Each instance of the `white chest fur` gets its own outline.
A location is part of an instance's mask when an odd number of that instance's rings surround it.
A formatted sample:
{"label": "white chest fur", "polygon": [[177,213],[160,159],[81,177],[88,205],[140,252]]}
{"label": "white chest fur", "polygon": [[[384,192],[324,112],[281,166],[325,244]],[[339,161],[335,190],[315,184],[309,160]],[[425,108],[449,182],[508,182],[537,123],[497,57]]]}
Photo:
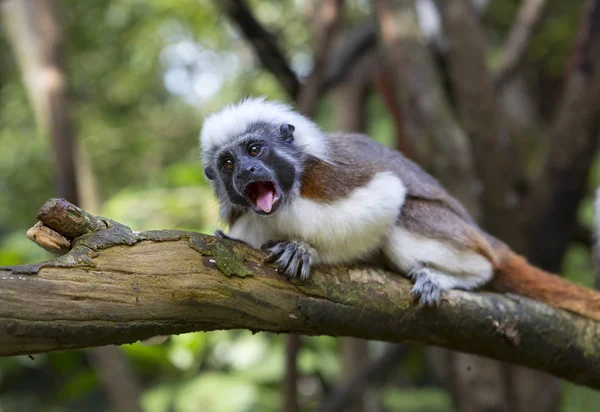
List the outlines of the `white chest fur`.
{"label": "white chest fur", "polygon": [[389,232],[394,225],[405,199],[406,190],[401,180],[390,172],[377,173],[367,185],[357,188],[346,198],[328,203],[321,203],[307,198],[299,198],[270,216],[261,216],[250,212],[240,218],[233,226],[229,235],[247,242],[254,247],[259,247],[268,240],[301,240],[307,242],[319,252],[319,263],[338,263],[358,259],[378,248],[384,235]]}

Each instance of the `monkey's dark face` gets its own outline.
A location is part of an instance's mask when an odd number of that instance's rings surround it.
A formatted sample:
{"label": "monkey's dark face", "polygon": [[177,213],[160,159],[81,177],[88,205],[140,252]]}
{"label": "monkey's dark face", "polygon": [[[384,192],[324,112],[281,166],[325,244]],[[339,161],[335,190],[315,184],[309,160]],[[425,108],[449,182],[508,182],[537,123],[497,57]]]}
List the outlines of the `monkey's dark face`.
{"label": "monkey's dark face", "polygon": [[290,125],[277,126],[266,124],[255,124],[232,144],[219,151],[212,166],[206,167],[205,172],[208,178],[212,180],[218,178],[222,183],[230,202],[236,205],[251,208],[257,213],[263,215],[268,215],[275,212],[282,204],[289,195],[296,179],[298,156],[297,149],[292,145],[294,128]]}

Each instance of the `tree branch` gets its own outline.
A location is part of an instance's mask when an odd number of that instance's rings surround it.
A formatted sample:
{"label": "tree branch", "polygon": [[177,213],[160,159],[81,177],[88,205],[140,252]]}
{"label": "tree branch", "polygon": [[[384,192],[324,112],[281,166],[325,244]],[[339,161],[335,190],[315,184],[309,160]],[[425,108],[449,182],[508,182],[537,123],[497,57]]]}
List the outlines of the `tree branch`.
{"label": "tree branch", "polygon": [[262,264],[263,254],[236,242],[215,239],[211,236],[178,231],[156,231],[133,233],[129,228],[106,219],[100,219],[108,225],[106,229],[86,233],[73,240],[74,248],[67,254],[49,262],[0,269],[0,355],[4,356],[129,343],[159,335],[175,334],[202,330],[233,329],[314,335],[347,336],[396,342],[417,342],[450,348],[540,369],[580,384],[600,389],[600,324],[526,299],[512,299],[497,294],[454,291],[445,293],[438,308],[422,308],[412,302],[410,282],[397,275],[370,268],[329,267],[318,271],[304,284],[286,281],[271,267]]}
{"label": "tree branch", "polygon": [[139,401],[141,398],[141,390],[135,374],[127,359],[120,351],[118,347],[112,346],[99,347],[94,348],[88,352],[88,358],[94,366],[97,372],[99,380],[102,382],[102,386],[112,405],[112,409],[116,412],[140,412],[142,411]]}
{"label": "tree branch", "polygon": [[495,75],[495,85],[497,89],[501,89],[512,77],[516,72],[523,59],[532,36],[541,18],[544,9],[547,3],[546,0],[525,0],[522,4],[515,21],[509,32],[508,37],[501,54],[499,68]]}
{"label": "tree branch", "polygon": [[291,99],[296,99],[300,87],[300,83],[296,75],[289,65],[284,55],[279,48],[275,39],[269,31],[263,27],[261,23],[256,19],[247,5],[244,0],[219,0],[215,2],[227,16],[237,24],[247,41],[251,43],[257,55],[261,62],[277,79]]}
{"label": "tree branch", "polygon": [[[226,0],[217,2],[222,11],[237,25],[245,38],[251,44],[264,67],[274,75],[292,100],[297,100],[301,85],[300,81],[291,68],[273,36],[254,16],[244,0]],[[319,76],[320,80],[316,87],[317,97],[324,95],[345,79],[351,69],[365,54],[376,46],[376,28],[374,24],[368,23],[351,30],[346,36],[347,38],[337,51],[333,53],[325,47],[325,57],[330,56],[326,59],[321,56],[320,60],[326,63]],[[340,1],[335,1],[334,7],[339,9]],[[315,55],[323,52],[315,51]]]}
{"label": "tree branch", "polygon": [[375,23],[370,22],[359,26],[351,30],[345,35],[339,47],[331,54],[320,88],[320,95],[325,94],[345,80],[357,63],[366,55],[376,47],[377,43],[377,27]]}

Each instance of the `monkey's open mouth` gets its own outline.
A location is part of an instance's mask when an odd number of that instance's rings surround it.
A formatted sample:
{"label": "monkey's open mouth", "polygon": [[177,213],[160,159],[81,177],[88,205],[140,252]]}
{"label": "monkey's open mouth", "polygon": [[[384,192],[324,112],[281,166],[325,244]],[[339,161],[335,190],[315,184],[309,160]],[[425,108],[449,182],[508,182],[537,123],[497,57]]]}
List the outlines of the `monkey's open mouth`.
{"label": "monkey's open mouth", "polygon": [[247,185],[244,192],[247,198],[253,205],[257,209],[267,214],[273,210],[273,206],[277,203],[280,198],[280,196],[274,182],[270,181],[264,182],[254,182]]}

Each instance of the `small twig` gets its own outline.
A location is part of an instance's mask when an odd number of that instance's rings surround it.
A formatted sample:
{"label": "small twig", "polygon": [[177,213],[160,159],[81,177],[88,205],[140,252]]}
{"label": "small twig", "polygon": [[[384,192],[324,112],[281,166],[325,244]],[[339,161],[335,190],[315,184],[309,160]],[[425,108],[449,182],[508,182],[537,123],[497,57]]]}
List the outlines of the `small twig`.
{"label": "small twig", "polygon": [[295,334],[291,334],[286,337],[285,368],[285,374],[282,388],[284,401],[283,402],[283,412],[297,412],[299,408],[297,392],[298,372],[297,361],[298,355],[302,345],[301,337]]}
{"label": "small twig", "polygon": [[258,57],[263,65],[275,76],[290,98],[294,99],[296,98],[300,87],[300,83],[296,75],[289,65],[285,57],[272,34],[267,30],[263,26],[254,16],[244,0],[217,0],[216,4],[222,9],[224,13],[238,25],[244,36],[252,45]]}
{"label": "small twig", "polygon": [[[286,59],[273,36],[255,17],[244,0],[224,0],[216,3],[223,11],[240,29],[244,37],[251,44],[264,67],[274,75],[292,100],[297,100],[301,85],[300,81]],[[371,23],[367,23],[353,30],[347,35],[347,39],[340,47],[338,51],[333,53],[329,49],[331,44],[323,49],[328,58],[320,58],[324,63],[326,67],[319,75],[319,83],[316,78],[312,81],[318,84],[316,92],[318,98],[334,88],[338,84],[343,81],[350,71],[363,56],[376,45],[376,27]]]}
{"label": "small twig", "polygon": [[71,242],[66,237],[45,225],[41,222],[37,222],[34,226],[27,231],[27,237],[32,241],[47,251],[54,254],[61,255],[66,254],[71,248]]}
{"label": "small twig", "polygon": [[510,30],[507,40],[502,51],[499,68],[495,75],[495,85],[497,89],[501,89],[512,77],[516,72],[524,57],[532,36],[541,18],[544,9],[547,3],[546,0],[525,0],[522,5],[516,18],[515,22]]}
{"label": "small twig", "polygon": [[118,347],[112,346],[104,346],[91,349],[87,353],[88,358],[94,365],[103,389],[110,400],[112,408],[115,412],[142,412],[139,400],[141,396],[140,384],[128,360]]}

